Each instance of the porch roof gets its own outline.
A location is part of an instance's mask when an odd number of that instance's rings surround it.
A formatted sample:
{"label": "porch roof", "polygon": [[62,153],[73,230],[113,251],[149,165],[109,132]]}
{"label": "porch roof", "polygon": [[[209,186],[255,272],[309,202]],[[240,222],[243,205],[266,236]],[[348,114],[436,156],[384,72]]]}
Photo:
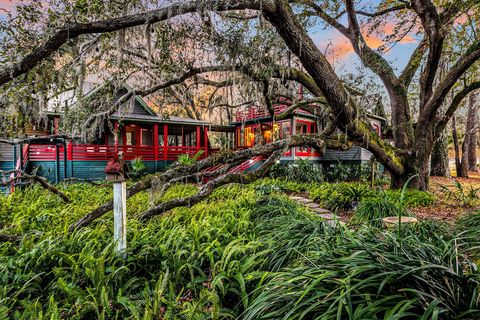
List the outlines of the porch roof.
{"label": "porch roof", "polygon": [[137,114],[131,113],[122,114],[118,111],[114,113],[108,118],[115,120],[119,120],[136,122],[151,123],[177,124],[200,125],[210,125],[210,123],[204,121],[193,119],[174,116],[162,117],[158,115]]}

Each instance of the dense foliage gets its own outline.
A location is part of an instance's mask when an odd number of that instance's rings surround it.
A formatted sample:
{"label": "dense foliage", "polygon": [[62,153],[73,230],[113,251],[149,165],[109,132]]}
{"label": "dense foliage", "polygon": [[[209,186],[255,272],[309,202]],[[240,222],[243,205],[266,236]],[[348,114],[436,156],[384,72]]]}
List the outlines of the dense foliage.
{"label": "dense foliage", "polygon": [[284,163],[279,163],[273,166],[270,172],[271,177],[276,178],[280,178],[288,180],[307,183],[310,182],[322,182],[324,177],[322,169],[322,165],[308,160],[297,160],[295,161],[291,161]]}
{"label": "dense foliage", "polygon": [[[309,190],[313,185],[265,179],[249,186],[231,185],[217,190],[208,200],[189,208],[179,208],[144,225],[133,218],[149,205],[148,193],[139,194],[128,201],[128,252],[126,261],[115,255],[112,243],[112,218],[107,216],[93,226],[71,234],[66,231],[69,224],[110,197],[110,188],[79,185],[64,187],[75,202],[66,206],[57,197],[37,188],[29,189],[0,199],[0,222],[5,233],[25,235],[19,244],[2,243],[0,249],[0,318],[27,319],[248,319],[370,319],[374,318],[395,319],[471,319],[480,317],[478,272],[476,266],[479,256],[474,249],[478,244],[478,224],[461,223],[457,228],[438,223],[424,222],[412,227],[404,226],[400,233],[361,225],[353,231],[343,226],[329,226],[319,218],[285,196],[282,191]],[[197,189],[191,185],[177,185],[165,194],[162,200],[194,193]],[[368,191],[369,200],[377,191]]]}

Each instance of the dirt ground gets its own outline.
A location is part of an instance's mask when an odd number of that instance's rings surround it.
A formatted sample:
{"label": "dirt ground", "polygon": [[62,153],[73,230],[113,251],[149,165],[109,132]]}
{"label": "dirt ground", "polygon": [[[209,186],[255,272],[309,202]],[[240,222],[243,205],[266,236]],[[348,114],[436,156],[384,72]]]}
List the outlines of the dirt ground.
{"label": "dirt ground", "polygon": [[[467,207],[455,200],[447,197],[443,191],[441,186],[449,187],[453,187],[454,182],[451,178],[437,177],[431,177],[430,184],[430,191],[436,195],[438,200],[434,205],[424,208],[416,208],[411,210],[418,218],[423,219],[431,218],[449,221],[453,221],[460,215],[476,212],[480,210],[480,206],[474,207]],[[456,178],[462,185],[462,187],[468,191],[471,188],[480,188],[480,172],[469,172],[469,178]],[[478,194],[480,197],[480,190]]]}

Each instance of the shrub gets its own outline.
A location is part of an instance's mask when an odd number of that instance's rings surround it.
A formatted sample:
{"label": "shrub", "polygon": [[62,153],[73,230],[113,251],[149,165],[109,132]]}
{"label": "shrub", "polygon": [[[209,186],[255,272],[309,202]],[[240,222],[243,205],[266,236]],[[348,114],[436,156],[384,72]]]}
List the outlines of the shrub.
{"label": "shrub", "polygon": [[458,235],[459,239],[460,246],[463,247],[463,250],[476,253],[480,252],[480,210],[475,213],[471,214],[466,214],[458,218],[456,222],[456,231]]}
{"label": "shrub", "polygon": [[[330,226],[322,219],[275,190],[284,180],[267,179],[251,185],[232,184],[219,188],[207,199],[189,208],[178,208],[144,224],[134,217],[148,207],[148,192],[142,192],[128,200],[128,246],[127,259],[122,259],[114,252],[112,215],[106,215],[93,225],[69,234],[67,226],[112,197],[111,189],[79,184],[59,187],[70,195],[73,203],[66,205],[56,196],[36,186],[0,198],[0,223],[3,233],[25,235],[19,244],[0,243],[0,318],[25,319],[236,319],[416,319],[475,319],[480,317],[480,274],[474,262],[479,256],[462,242],[463,228],[458,234],[447,224],[419,222],[416,226],[405,226],[400,239],[398,233],[365,225],[353,231],[339,225]],[[350,196],[368,202],[373,196],[360,191],[367,187],[350,184],[302,184],[302,188],[333,190],[350,185],[357,189]],[[195,186],[179,184],[171,187],[159,201],[188,196],[198,191]],[[471,222],[464,222],[472,231],[480,229]],[[263,188],[272,192],[258,200]]]}
{"label": "shrub", "polygon": [[147,169],[141,157],[136,157],[131,163],[130,167],[131,169],[131,175],[133,178],[137,178],[145,174]]}
{"label": "shrub", "polygon": [[315,201],[329,209],[335,210],[336,209],[349,209],[354,207],[362,200],[373,196],[374,194],[366,184],[352,183],[335,183],[337,184],[324,183],[324,184],[310,188],[309,197]]}
{"label": "shrub", "polygon": [[[436,200],[436,196],[428,192],[412,189],[405,191],[403,202],[404,206],[409,208],[422,207],[426,207],[434,204]],[[389,198],[400,200],[401,194],[401,190],[386,190],[385,193]]]}
{"label": "shrub", "polygon": [[256,186],[263,185],[261,186],[271,185],[272,188],[276,188],[282,191],[287,192],[297,193],[301,193],[306,191],[313,186],[318,185],[314,183],[301,183],[294,181],[287,180],[283,178],[274,178],[276,179],[268,178],[255,181],[252,186]]}
{"label": "shrub", "polygon": [[270,171],[270,176],[274,178],[280,178],[292,181],[303,183],[322,182],[323,178],[322,166],[321,165],[308,160],[296,160],[292,162],[282,163],[275,164]]}
{"label": "shrub", "polygon": [[195,163],[199,160],[200,156],[205,152],[203,150],[199,150],[197,153],[192,156],[188,154],[182,154],[178,156],[177,162],[178,164],[187,166],[191,165]]}
{"label": "shrub", "polygon": [[[371,163],[364,163],[360,164],[356,163],[346,163],[340,161],[332,167],[327,167],[325,171],[325,180],[332,182],[347,182],[349,181],[366,182],[370,181],[371,177]],[[376,183],[380,185],[386,183],[385,178],[383,173],[383,169],[378,165],[375,174],[375,179]]]}

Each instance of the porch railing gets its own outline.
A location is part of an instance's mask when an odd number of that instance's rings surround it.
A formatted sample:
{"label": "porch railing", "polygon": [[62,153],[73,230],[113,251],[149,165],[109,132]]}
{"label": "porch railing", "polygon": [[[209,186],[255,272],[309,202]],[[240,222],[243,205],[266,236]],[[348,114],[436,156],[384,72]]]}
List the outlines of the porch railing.
{"label": "porch railing", "polygon": [[[266,108],[256,107],[251,106],[245,110],[236,112],[236,121],[238,122],[248,120],[264,118],[267,118],[271,116],[269,112]],[[289,107],[286,105],[278,104],[273,106],[275,115],[281,114]],[[301,109],[297,109],[296,113],[297,112],[301,114],[311,114],[306,111]]]}
{"label": "porch railing", "polygon": [[[159,161],[164,160],[173,161],[177,160],[180,155],[185,154],[193,156],[200,150],[206,151],[204,147],[171,146],[124,146],[106,145],[84,144],[73,144],[69,143],[67,146],[67,160],[72,161],[107,161],[113,159],[116,152],[124,151],[124,160],[132,160],[138,157],[145,161]],[[63,146],[47,145],[34,145],[30,144],[28,148],[28,155],[25,157],[30,161],[56,161],[58,151],[58,159],[63,162],[65,153]],[[205,152],[200,157],[205,158]]]}

